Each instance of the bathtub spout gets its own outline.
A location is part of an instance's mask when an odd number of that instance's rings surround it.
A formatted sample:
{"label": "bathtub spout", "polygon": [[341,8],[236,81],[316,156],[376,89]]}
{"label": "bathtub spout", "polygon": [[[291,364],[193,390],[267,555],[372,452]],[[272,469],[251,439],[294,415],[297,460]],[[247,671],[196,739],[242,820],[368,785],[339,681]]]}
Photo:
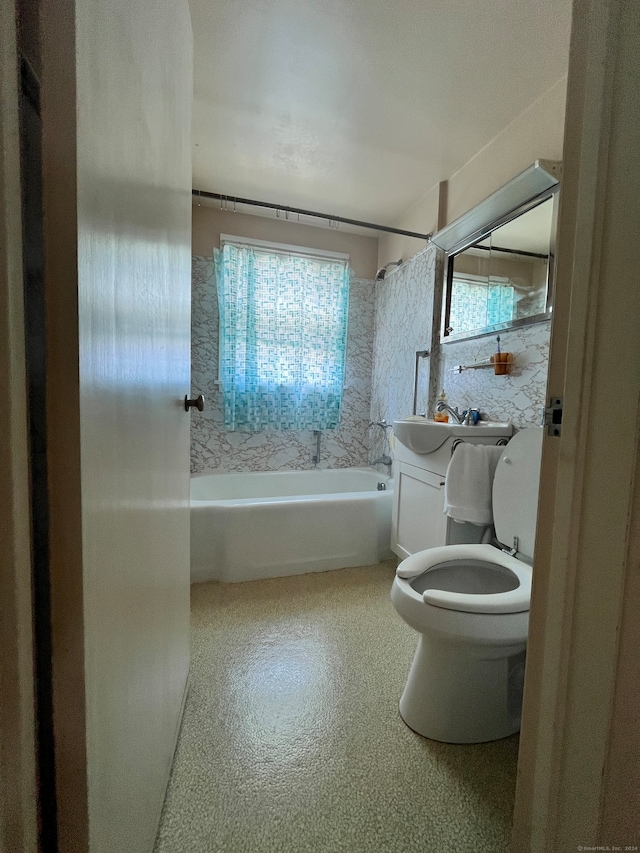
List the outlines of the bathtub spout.
{"label": "bathtub spout", "polygon": [[385,454],[378,459],[373,462],[372,465],[381,464],[391,466],[392,464],[392,460],[390,456]]}

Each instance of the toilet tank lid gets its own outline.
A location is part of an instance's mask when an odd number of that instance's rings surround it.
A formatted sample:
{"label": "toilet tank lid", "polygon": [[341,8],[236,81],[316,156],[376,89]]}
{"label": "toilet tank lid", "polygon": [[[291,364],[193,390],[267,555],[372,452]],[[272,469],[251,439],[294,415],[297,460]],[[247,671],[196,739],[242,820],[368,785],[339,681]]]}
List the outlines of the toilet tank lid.
{"label": "toilet tank lid", "polygon": [[543,432],[543,427],[531,427],[518,431],[506,447],[497,465],[493,487],[493,512],[496,537],[503,546],[511,548],[516,536],[518,541],[518,553],[531,561],[533,558],[536,527]]}

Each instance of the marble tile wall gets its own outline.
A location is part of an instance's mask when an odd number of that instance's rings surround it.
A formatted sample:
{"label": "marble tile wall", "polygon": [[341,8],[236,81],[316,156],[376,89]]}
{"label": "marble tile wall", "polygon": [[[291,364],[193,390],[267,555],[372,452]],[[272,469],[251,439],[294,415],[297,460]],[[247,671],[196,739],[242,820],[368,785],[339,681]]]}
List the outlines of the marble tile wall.
{"label": "marble tile wall", "polygon": [[[398,268],[389,272],[383,281],[376,283],[376,320],[371,405],[371,421],[379,421],[384,418],[389,422],[411,414],[413,406],[416,350],[431,349],[440,314],[440,293],[436,288],[436,282],[442,275],[443,255],[435,246],[429,246]],[[418,411],[425,411],[429,404],[430,391],[431,359],[420,359],[418,393]],[[370,427],[371,461],[390,452],[388,437],[380,427]]]}
{"label": "marble tile wall", "polygon": [[[416,350],[430,348],[432,357],[420,363],[417,411],[433,413],[437,396],[443,387],[450,404],[459,408],[478,407],[494,420],[512,420],[517,428],[539,423],[546,392],[550,323],[545,322],[501,333],[501,349],[514,353],[515,361],[508,376],[496,376],[491,368],[468,370],[458,374],[451,371],[455,365],[469,363],[489,357],[495,349],[494,336],[443,345],[439,343],[444,255],[431,245],[376,284],[376,316],[371,403],[371,420],[378,421],[384,418],[389,422],[412,413],[414,387]],[[390,452],[388,433],[377,427],[370,427],[370,460]]]}
{"label": "marble tile wall", "polygon": [[[218,305],[212,257],[193,257],[192,297],[192,393],[205,395],[206,405],[203,413],[193,412],[191,416],[191,469],[193,473],[290,470],[309,470],[315,468],[312,460],[316,447],[316,437],[309,431],[228,432],[224,429],[220,390],[216,382],[218,374]],[[368,428],[370,408],[375,297],[374,281],[354,279],[351,285],[346,369],[342,421],[338,430],[323,433],[321,441],[321,461],[318,468],[339,468],[369,465]]]}
{"label": "marble tile wall", "polygon": [[444,388],[449,404],[462,410],[471,406],[480,408],[493,420],[512,420],[515,426],[520,428],[540,423],[541,411],[545,401],[550,335],[550,321],[539,323],[501,333],[501,350],[513,353],[515,360],[508,375],[496,376],[491,368],[466,370],[459,374],[452,371],[456,365],[487,359],[496,349],[495,336],[488,336],[466,341],[441,345],[434,364],[438,378],[435,394]]}

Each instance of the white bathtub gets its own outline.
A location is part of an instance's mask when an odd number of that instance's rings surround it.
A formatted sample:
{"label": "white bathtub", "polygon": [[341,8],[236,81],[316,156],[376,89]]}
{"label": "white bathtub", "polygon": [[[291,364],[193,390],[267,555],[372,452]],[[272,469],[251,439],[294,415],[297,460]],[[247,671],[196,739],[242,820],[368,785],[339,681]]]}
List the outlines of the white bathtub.
{"label": "white bathtub", "polygon": [[[284,472],[196,475],[191,478],[191,582],[212,580],[234,582],[373,564],[392,556],[390,548],[392,501],[392,480],[371,468],[354,468],[299,472]],[[376,488],[381,481],[387,486],[384,492]]]}

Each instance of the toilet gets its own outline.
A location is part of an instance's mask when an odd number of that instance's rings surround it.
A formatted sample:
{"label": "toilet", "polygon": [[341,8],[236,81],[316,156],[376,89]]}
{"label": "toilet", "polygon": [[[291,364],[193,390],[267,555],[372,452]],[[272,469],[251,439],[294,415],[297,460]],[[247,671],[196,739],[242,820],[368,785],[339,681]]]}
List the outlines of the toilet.
{"label": "toilet", "polygon": [[519,731],[523,689],[542,445],[542,428],[534,427],[517,432],[506,447],[497,465],[493,487],[493,510],[497,544],[448,545],[416,552],[398,566],[390,597],[397,612],[419,635],[418,645],[399,706],[401,717],[411,729],[430,739],[451,743],[475,743],[500,739]]}

